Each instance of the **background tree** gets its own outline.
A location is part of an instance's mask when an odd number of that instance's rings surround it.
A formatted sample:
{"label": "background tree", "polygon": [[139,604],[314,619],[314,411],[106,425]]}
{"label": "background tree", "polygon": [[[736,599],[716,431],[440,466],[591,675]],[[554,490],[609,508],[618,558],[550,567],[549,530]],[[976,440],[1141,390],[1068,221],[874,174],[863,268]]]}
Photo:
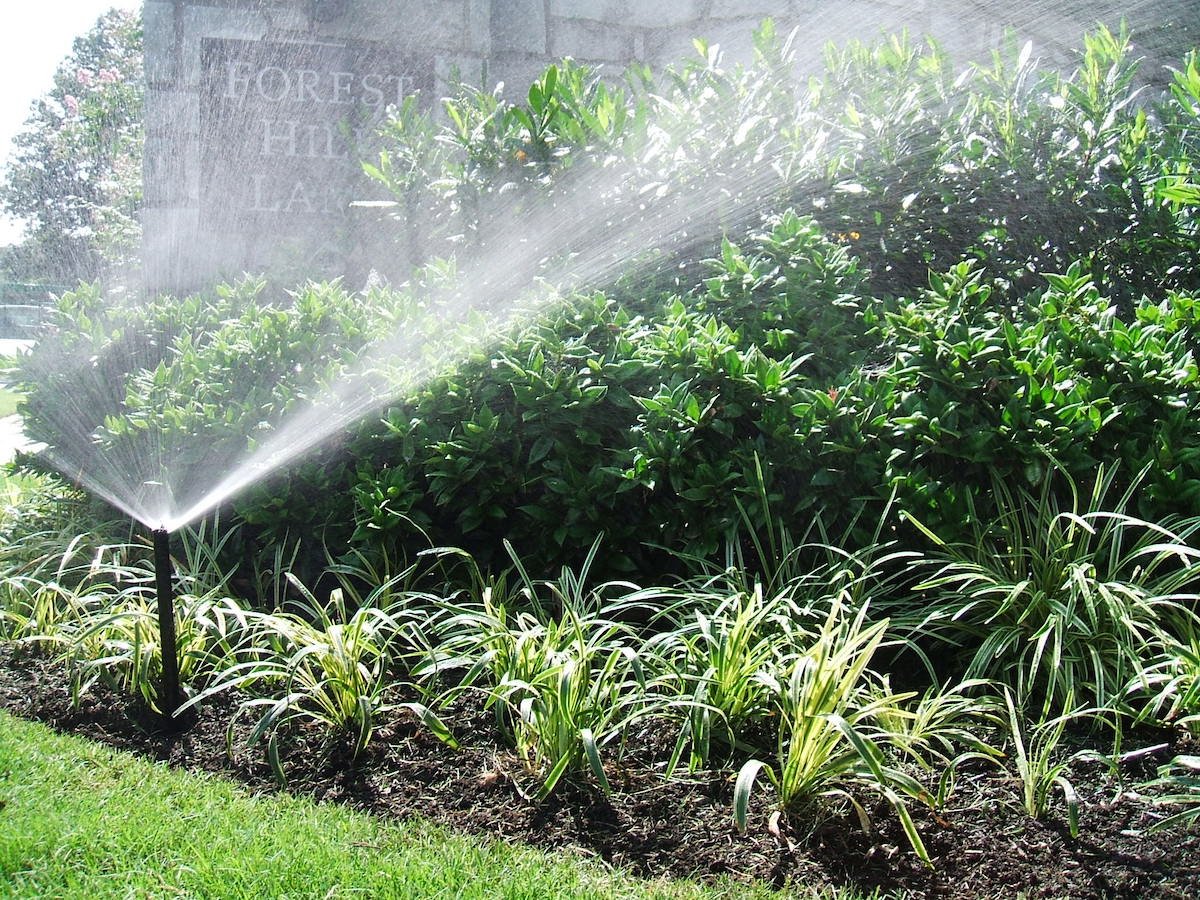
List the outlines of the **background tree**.
{"label": "background tree", "polygon": [[7,276],[18,280],[68,284],[94,279],[131,261],[140,241],[141,167],[143,140],[142,113],[144,88],[142,28],[139,16],[113,9],[98,19],[93,29],[74,41],[73,49],[57,69],[51,91],[33,102],[24,130],[14,139],[14,149],[0,185],[0,204],[7,213],[27,223],[24,239],[5,254]]}

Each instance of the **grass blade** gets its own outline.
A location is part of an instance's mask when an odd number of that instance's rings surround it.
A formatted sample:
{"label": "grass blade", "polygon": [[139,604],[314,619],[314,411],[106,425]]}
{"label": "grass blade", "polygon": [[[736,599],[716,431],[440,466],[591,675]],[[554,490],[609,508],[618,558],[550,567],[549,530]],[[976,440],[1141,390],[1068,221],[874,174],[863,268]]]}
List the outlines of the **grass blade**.
{"label": "grass blade", "polygon": [[763,762],[758,760],[750,760],[744,764],[739,772],[735,785],[733,803],[733,815],[735,824],[741,834],[746,833],[749,803],[753,786],[760,771],[767,765]]}
{"label": "grass blade", "polygon": [[590,728],[583,728],[579,734],[592,771],[600,785],[601,789],[606,796],[610,795],[612,791],[610,784],[606,776],[600,756],[598,745]]}

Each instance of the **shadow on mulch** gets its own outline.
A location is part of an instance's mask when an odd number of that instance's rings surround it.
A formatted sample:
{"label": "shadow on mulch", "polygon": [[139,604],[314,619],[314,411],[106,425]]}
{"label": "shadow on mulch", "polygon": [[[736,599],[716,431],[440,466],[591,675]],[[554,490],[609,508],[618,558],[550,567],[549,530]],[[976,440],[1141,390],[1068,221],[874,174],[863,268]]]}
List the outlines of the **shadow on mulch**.
{"label": "shadow on mulch", "polygon": [[[719,876],[812,888],[833,885],[905,893],[912,897],[1194,898],[1200,896],[1200,835],[1194,830],[1146,835],[1145,829],[1164,814],[1134,793],[1121,793],[1101,763],[1078,764],[1071,773],[1081,804],[1080,838],[1072,840],[1059,808],[1045,821],[1033,821],[1022,812],[1018,782],[995,767],[962,774],[948,808],[937,817],[913,806],[914,818],[935,864],[930,871],[912,853],[894,816],[885,804],[872,811],[873,833],[865,835],[850,816],[788,823],[772,834],[766,792],[762,794],[747,834],[740,836],[731,824],[731,782],[721,773],[667,781],[633,754],[627,764],[608,773],[615,792],[607,798],[585,782],[563,784],[544,802],[529,801],[518,788],[525,778],[519,759],[495,741],[489,713],[465,707],[452,719],[462,748],[450,750],[401,712],[379,726],[367,750],[355,760],[316,731],[297,729],[288,735],[283,760],[290,792],[392,818],[419,816],[465,832],[495,836],[545,849],[570,848],[640,875],[709,878]],[[223,774],[243,782],[253,793],[279,790],[261,749],[243,750],[246,729],[239,726],[233,759],[226,752],[228,727],[236,706],[230,698],[206,705],[183,732],[171,733],[136,705],[101,688],[90,689],[77,709],[71,706],[65,671],[43,659],[0,647],[0,709],[189,770]],[[1126,774],[1130,787],[1182,748],[1172,745],[1138,760],[1139,769]],[[638,736],[645,746],[655,743],[655,734]]]}

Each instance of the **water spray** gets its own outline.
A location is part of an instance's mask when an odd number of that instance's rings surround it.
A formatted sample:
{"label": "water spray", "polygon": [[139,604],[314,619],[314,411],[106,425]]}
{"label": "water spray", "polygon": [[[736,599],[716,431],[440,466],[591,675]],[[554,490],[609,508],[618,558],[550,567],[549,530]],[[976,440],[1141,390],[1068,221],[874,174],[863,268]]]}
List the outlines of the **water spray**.
{"label": "water spray", "polygon": [[169,533],[165,527],[153,529],[154,563],[156,582],[160,653],[162,669],[160,699],[164,716],[171,721],[182,702],[179,673],[179,667],[172,582],[172,568],[169,547]]}

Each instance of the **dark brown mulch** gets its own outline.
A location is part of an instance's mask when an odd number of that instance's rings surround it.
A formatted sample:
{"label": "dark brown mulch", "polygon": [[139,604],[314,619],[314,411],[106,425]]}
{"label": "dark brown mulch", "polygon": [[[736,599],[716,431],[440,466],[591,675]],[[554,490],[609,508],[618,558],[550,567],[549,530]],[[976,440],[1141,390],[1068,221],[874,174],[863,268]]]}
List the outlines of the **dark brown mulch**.
{"label": "dark brown mulch", "polygon": [[[1169,745],[1135,761],[1121,775],[1125,791],[1101,763],[1079,763],[1071,771],[1081,804],[1080,837],[1071,839],[1060,802],[1046,821],[1031,821],[1020,807],[1020,784],[994,767],[963,774],[948,807],[939,817],[913,807],[917,823],[936,867],[928,871],[910,851],[896,819],[884,805],[872,811],[873,833],[866,835],[851,817],[832,815],[821,821],[798,817],[772,830],[764,792],[749,833],[740,836],[731,825],[731,783],[725,774],[667,781],[633,754],[625,766],[610,773],[615,792],[607,798],[585,783],[564,784],[542,803],[527,800],[518,788],[527,780],[519,760],[495,740],[489,712],[464,707],[453,720],[462,748],[451,752],[408,715],[398,712],[380,727],[358,760],[301,728],[288,735],[283,755],[289,791],[391,817],[421,816],[467,832],[488,834],[544,848],[571,847],[638,874],[755,879],[778,885],[851,885],[866,890],[905,891],[908,896],[966,898],[1053,897],[1200,898],[1200,832],[1179,830],[1147,836],[1145,829],[1165,814],[1131,789],[1177,752],[1197,752],[1179,734],[1140,735],[1145,744],[1165,741]],[[135,705],[98,687],[88,692],[77,709],[72,707],[64,671],[41,659],[0,647],[0,709],[191,770],[222,773],[244,782],[252,792],[278,789],[261,749],[226,752],[226,732],[235,707],[230,699],[206,706],[184,732],[170,733]]]}

